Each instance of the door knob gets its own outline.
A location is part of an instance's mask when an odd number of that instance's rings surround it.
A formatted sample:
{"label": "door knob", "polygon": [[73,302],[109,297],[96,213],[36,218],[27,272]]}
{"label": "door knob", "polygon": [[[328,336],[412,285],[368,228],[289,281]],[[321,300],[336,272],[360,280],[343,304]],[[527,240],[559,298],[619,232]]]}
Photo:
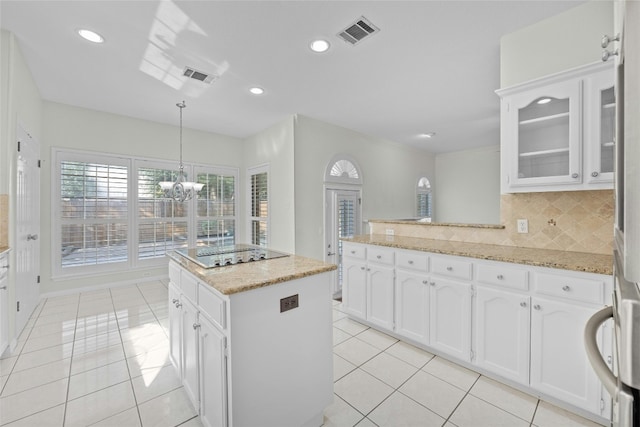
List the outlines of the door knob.
{"label": "door knob", "polygon": [[34,241],[38,239],[38,235],[36,234],[28,234],[27,237],[27,241],[31,240],[35,240]]}

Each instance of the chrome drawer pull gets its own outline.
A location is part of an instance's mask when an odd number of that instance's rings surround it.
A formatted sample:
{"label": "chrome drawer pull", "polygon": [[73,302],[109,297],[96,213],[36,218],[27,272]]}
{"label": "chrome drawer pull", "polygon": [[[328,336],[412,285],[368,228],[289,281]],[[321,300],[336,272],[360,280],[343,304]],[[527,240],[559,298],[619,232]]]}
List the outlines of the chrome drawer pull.
{"label": "chrome drawer pull", "polygon": [[504,278],[505,277],[501,274],[499,274],[498,276],[497,274],[497,279],[499,280],[503,280]]}
{"label": "chrome drawer pull", "polygon": [[452,271],[453,269],[453,267],[449,266],[447,266],[446,269],[448,271]]}
{"label": "chrome drawer pull", "polygon": [[423,280],[422,283],[426,285],[429,283],[427,280]]}
{"label": "chrome drawer pull", "polygon": [[431,287],[432,286],[435,286],[437,284],[434,282],[430,282]]}
{"label": "chrome drawer pull", "polygon": [[354,254],[357,252],[354,250],[349,251],[352,253],[350,254]]}
{"label": "chrome drawer pull", "polygon": [[415,262],[413,260],[409,260],[408,263],[409,264],[411,265]]}
{"label": "chrome drawer pull", "polygon": [[376,257],[377,259],[381,259],[381,255],[377,255]]}
{"label": "chrome drawer pull", "polygon": [[541,310],[541,306],[537,304],[532,307],[536,310]]}
{"label": "chrome drawer pull", "polygon": [[571,287],[570,289],[570,286],[566,285],[562,287],[562,290],[566,292],[570,291]]}
{"label": "chrome drawer pull", "polygon": [[520,303],[520,306],[523,307],[527,307],[527,303],[523,301],[523,302]]}
{"label": "chrome drawer pull", "polygon": [[193,324],[193,329],[196,330],[196,329],[200,328],[201,325],[196,323]]}

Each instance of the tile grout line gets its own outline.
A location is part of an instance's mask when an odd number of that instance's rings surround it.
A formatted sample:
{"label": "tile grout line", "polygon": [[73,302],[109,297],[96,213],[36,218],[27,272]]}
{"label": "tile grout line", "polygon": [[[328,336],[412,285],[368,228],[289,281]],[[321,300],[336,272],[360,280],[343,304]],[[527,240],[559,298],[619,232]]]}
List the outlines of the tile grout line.
{"label": "tile grout line", "polygon": [[67,379],[67,383],[65,399],[64,406],[62,426],[66,425],[67,411],[67,407],[69,399],[70,385],[71,375],[71,371],[73,364],[73,357],[75,349],[75,340],[77,332],[78,320],[79,313],[80,307],[80,293],[78,293],[77,303],[76,316],[74,324],[74,335],[71,348],[71,353],[69,367],[69,374]]}

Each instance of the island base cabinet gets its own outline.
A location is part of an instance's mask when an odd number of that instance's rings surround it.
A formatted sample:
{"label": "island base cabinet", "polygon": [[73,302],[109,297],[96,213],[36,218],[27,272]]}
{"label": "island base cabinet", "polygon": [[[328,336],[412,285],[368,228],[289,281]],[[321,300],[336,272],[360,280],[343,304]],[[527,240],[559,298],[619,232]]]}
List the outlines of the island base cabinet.
{"label": "island base cabinet", "polygon": [[453,356],[468,363],[471,359],[471,308],[472,292],[470,284],[460,283],[442,279],[434,279],[430,282],[431,290],[430,295],[429,326],[430,344],[433,348]]}
{"label": "island base cabinet", "polygon": [[476,349],[475,364],[501,376],[525,385],[529,384],[530,325],[530,296],[500,290],[478,287],[476,293],[475,336]]}
{"label": "island base cabinet", "polygon": [[396,327],[395,332],[400,335],[423,344],[428,345],[428,324],[429,302],[429,282],[425,275],[414,274],[402,271],[396,272]]}
{"label": "island base cabinet", "polygon": [[222,427],[227,425],[227,382],[226,337],[204,316],[200,315],[199,326],[199,353],[200,389],[200,420],[205,427]]}
{"label": "island base cabinet", "polygon": [[342,294],[343,298],[343,304],[346,312],[354,316],[364,319],[366,318],[366,295],[367,267],[365,262],[345,260],[343,268],[343,273],[344,277]]}
{"label": "island base cabinet", "polygon": [[182,330],[182,380],[185,391],[194,406],[195,410],[199,411],[199,388],[198,349],[198,332],[197,328],[198,322],[198,309],[182,295],[181,301],[182,307],[182,316],[181,320]]}
{"label": "island base cabinet", "polygon": [[594,413],[600,413],[601,397],[601,385],[587,358],[583,342],[585,322],[599,309],[540,298],[533,298],[531,314],[531,386],[535,389],[574,405],[588,410]]}
{"label": "island base cabinet", "polygon": [[169,357],[176,370],[181,379],[182,377],[182,356],[181,345],[182,341],[181,336],[182,332],[181,319],[181,310],[180,295],[179,291],[173,283],[170,283],[168,290],[169,300],[168,304],[169,312],[169,328],[170,350]]}
{"label": "island base cabinet", "polygon": [[390,331],[394,329],[394,269],[390,267],[377,266],[371,265],[368,269],[366,300],[367,302],[367,320],[373,324]]}

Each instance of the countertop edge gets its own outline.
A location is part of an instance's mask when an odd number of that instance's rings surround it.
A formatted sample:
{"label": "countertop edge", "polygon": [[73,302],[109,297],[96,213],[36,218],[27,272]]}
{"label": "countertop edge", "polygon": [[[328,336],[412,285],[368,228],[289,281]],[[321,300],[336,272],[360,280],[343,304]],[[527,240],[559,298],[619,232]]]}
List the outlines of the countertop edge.
{"label": "countertop edge", "polygon": [[423,222],[418,220],[402,219],[369,219],[368,222],[373,223],[391,223],[395,224],[418,225],[422,226],[443,227],[456,227],[467,228],[490,229],[505,229],[505,225],[497,224],[485,224],[463,223],[430,222]]}
{"label": "countertop edge", "polygon": [[[362,235],[341,239],[350,242],[390,247],[400,249],[414,250],[439,254],[465,257],[534,266],[607,275],[613,275],[613,256],[601,254],[530,248],[512,246],[462,242],[458,242],[430,239],[398,236],[368,235]],[[564,261],[568,255],[573,260]],[[448,248],[438,247],[444,245],[452,246]]]}

